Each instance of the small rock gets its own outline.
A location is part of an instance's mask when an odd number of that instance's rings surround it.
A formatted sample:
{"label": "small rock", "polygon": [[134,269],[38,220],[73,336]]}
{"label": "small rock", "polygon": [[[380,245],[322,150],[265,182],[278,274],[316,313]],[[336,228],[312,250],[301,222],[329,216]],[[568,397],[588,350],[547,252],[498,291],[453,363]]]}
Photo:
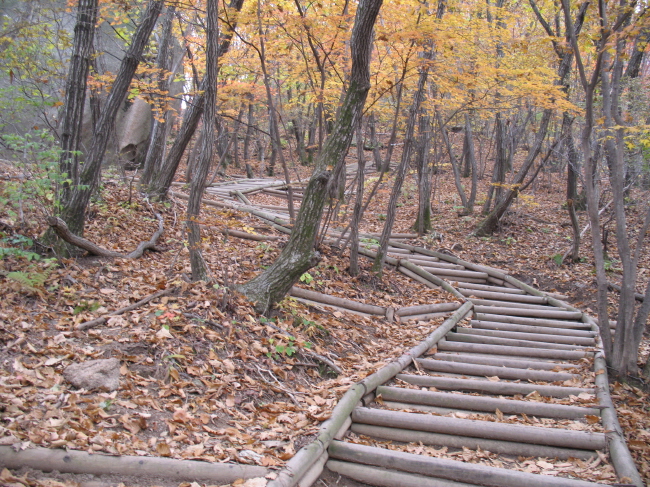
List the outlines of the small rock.
{"label": "small rock", "polygon": [[119,360],[115,358],[105,359],[92,360],[77,364],[73,364],[67,367],[63,373],[65,379],[75,387],[91,390],[99,389],[103,390],[112,391],[116,390],[119,386],[120,366]]}

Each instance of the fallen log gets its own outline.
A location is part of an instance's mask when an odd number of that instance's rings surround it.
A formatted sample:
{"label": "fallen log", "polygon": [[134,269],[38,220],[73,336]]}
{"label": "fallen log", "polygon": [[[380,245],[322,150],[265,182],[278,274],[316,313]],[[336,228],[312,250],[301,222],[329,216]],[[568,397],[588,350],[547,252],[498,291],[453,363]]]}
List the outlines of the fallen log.
{"label": "fallen log", "polygon": [[300,288],[293,286],[290,292],[291,296],[302,298],[324,304],[327,304],[372,315],[386,316],[386,308],[378,306],[361,303],[355,301],[328,295]]}
{"label": "fallen log", "polygon": [[149,241],[141,242],[134,251],[127,254],[104,249],[84,238],[73,234],[63,220],[55,216],[51,216],[47,218],[47,223],[61,239],[93,255],[101,257],[134,259],[142,256],[145,250],[150,250],[157,251],[156,244],[164,229],[164,222],[162,217],[157,213],[153,213],[158,221],[158,228]]}
{"label": "fallen log", "polygon": [[263,467],[237,464],[209,463],[200,461],[138,456],[115,456],[71,450],[40,448],[32,448],[16,451],[10,446],[0,446],[0,465],[7,468],[17,468],[28,467],[47,472],[56,471],[66,473],[102,475],[112,475],[118,473],[125,476],[152,477],[178,481],[208,481],[219,484],[230,483],[238,479],[263,477],[269,472]]}
{"label": "fallen log", "polygon": [[233,229],[227,227],[223,228],[211,226],[205,226],[206,229],[219,232],[227,236],[232,236],[238,238],[256,241],[265,241],[278,240],[283,237],[272,235],[266,235],[254,234],[241,231]]}
{"label": "fallen log", "polygon": [[554,310],[554,308],[549,306],[545,304],[534,304],[521,302],[509,301],[486,299],[477,298],[469,297],[468,299],[472,301],[475,305],[479,306],[502,307],[516,309],[534,309],[543,311],[550,310]]}
{"label": "fallen log", "polygon": [[86,330],[96,326],[102,325],[108,321],[111,317],[120,315],[133,310],[155,299],[172,294],[178,290],[178,288],[169,288],[171,289],[162,290],[152,294],[130,305],[109,313],[101,317],[76,325],[74,329],[81,330]]}
{"label": "fallen log", "polygon": [[[608,282],[608,286],[612,289],[620,293],[621,291],[621,286],[611,282]],[[644,294],[638,293],[635,292],[635,299],[640,302],[643,302],[645,298]]]}
{"label": "fallen log", "polygon": [[426,475],[435,472],[436,476],[454,481],[467,482],[475,486],[478,479],[482,485],[492,487],[593,487],[594,483],[553,476],[534,474],[512,470],[426,456],[336,441],[330,446],[329,453],[331,458],[395,469]]}

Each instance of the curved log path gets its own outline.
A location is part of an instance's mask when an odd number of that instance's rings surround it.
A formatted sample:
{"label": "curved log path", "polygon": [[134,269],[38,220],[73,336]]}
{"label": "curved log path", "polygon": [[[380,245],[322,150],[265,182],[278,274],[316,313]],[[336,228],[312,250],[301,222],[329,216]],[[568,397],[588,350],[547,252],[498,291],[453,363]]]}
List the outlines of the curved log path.
{"label": "curved log path", "polygon": [[[297,288],[291,290],[295,298],[303,301],[400,322],[447,317],[424,341],[348,390],[312,442],[299,450],[281,471],[269,471],[261,467],[207,464],[200,477],[219,483],[231,482],[235,475],[250,479],[267,473],[268,487],[315,486],[324,469],[369,485],[411,487],[470,486],[519,487],[551,486],[572,487],[598,485],[567,471],[547,475],[512,469],[516,459],[524,456],[542,464],[576,457],[593,468],[605,459],[615,467],[620,486],[644,486],[629,453],[611,400],[597,323],[585,313],[498,270],[461,260],[453,256],[405,244],[399,240],[410,235],[393,235],[386,263],[428,287],[443,287],[456,301],[395,309],[359,303]],[[251,195],[262,192],[287,199],[282,180],[240,180],[210,186],[206,191],[220,199],[203,203],[250,212],[284,233],[290,232],[286,207],[250,203]],[[92,455],[107,470],[118,471],[128,463],[135,471],[165,471],[169,477],[191,481],[195,466],[179,460]],[[51,451],[16,452],[0,445],[0,465],[14,468],[32,463],[40,465]],[[78,458],[72,453],[57,458],[63,471],[72,463],[87,472],[94,459]],[[490,465],[457,460],[469,452],[472,459],[490,458]],[[361,244],[360,253],[374,258],[373,245]],[[340,239],[342,233],[331,230],[327,237]],[[298,204],[302,196],[299,191],[293,191]],[[27,462],[24,455],[36,456]]]}
{"label": "curved log path", "polygon": [[[448,316],[421,344],[349,389],[320,430],[319,437],[298,452],[268,487],[310,486],[316,482],[324,468],[360,482],[380,486],[547,486],[578,487],[598,484],[571,475],[561,476],[536,474],[507,468],[514,458],[525,456],[535,460],[579,458],[596,466],[606,454],[614,467],[621,485],[644,485],[629,453],[610,398],[606,372],[597,325],[592,318],[551,295],[540,292],[497,269],[477,265],[446,254],[412,246],[392,240],[386,262],[404,274],[430,287],[441,286],[461,302],[431,304],[395,310],[327,296],[295,287],[291,294],[299,300],[398,321],[427,321],[440,316]],[[276,181],[260,189],[257,181],[233,190],[224,184],[218,191],[232,198],[226,204],[249,211],[288,232],[286,207],[274,206],[254,207],[247,195],[261,191],[287,198]],[[449,459],[466,450],[489,451],[503,468]],[[409,452],[424,444],[446,449],[447,459]],[[360,253],[374,258],[373,245],[361,244]],[[387,441],[407,447],[401,449],[389,447]],[[330,238],[341,237],[340,232],[330,231]]]}

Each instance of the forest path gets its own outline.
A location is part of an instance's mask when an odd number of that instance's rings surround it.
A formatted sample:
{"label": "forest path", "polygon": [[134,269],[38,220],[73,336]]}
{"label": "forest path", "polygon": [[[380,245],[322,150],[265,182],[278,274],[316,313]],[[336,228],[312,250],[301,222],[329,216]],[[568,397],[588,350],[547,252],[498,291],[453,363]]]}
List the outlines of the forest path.
{"label": "forest path", "polygon": [[[643,485],[627,448],[611,402],[597,324],[590,317],[553,296],[544,294],[500,271],[461,260],[456,257],[391,240],[386,264],[394,266],[402,273],[430,287],[442,287],[458,299],[454,303],[440,303],[397,309],[369,305],[295,288],[291,294],[305,302],[397,321],[429,321],[442,316],[449,316],[424,342],[351,388],[321,428],[318,438],[298,452],[269,486],[308,486],[319,480],[326,485],[328,475],[322,476],[323,468],[359,482],[382,486],[576,486],[596,485],[601,480],[611,484],[613,466],[622,485]],[[224,206],[246,210],[284,229],[289,216],[285,206],[252,202],[254,194],[288,199],[280,180],[251,180],[223,184],[207,192],[223,199]],[[361,253],[372,258],[375,246],[372,241],[359,244]],[[329,237],[338,238],[341,232],[331,231]],[[298,204],[302,196],[299,190],[294,195]]]}

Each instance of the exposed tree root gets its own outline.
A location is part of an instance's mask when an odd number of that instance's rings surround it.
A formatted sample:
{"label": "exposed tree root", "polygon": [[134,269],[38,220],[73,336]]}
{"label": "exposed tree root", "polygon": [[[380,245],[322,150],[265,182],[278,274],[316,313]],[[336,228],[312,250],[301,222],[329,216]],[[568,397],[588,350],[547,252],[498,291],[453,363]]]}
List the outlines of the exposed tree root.
{"label": "exposed tree root", "polygon": [[47,217],[47,222],[54,231],[61,239],[94,255],[102,257],[135,259],[141,257],[145,250],[152,250],[157,251],[156,242],[162,234],[164,229],[163,218],[157,213],[154,214],[158,221],[158,228],[149,241],[140,243],[136,249],[128,254],[107,250],[82,237],[73,234],[69,229],[66,223],[60,218],[53,216]]}

